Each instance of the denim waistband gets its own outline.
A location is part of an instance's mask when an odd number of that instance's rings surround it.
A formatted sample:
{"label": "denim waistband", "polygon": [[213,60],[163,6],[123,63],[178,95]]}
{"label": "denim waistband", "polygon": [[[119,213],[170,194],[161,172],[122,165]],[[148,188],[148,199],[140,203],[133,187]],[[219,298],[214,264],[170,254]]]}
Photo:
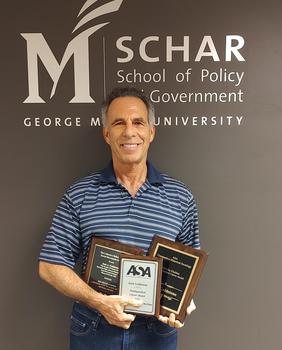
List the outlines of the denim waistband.
{"label": "denim waistband", "polygon": [[[73,307],[73,313],[77,312],[85,316],[96,323],[104,324],[108,324],[107,320],[104,317],[104,316],[95,309],[92,309],[81,303],[77,301],[75,301]],[[155,317],[150,317],[146,316],[136,315],[136,319],[132,322],[131,327],[134,326],[145,324],[149,325],[153,322],[157,320]]]}

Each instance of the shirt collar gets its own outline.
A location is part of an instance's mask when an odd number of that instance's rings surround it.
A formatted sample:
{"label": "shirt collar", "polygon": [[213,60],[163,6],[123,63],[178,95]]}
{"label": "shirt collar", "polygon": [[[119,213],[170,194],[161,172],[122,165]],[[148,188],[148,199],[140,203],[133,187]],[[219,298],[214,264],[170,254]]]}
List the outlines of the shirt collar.
{"label": "shirt collar", "polygon": [[[160,184],[164,182],[164,178],[163,177],[157,169],[153,166],[151,162],[147,161],[147,178],[150,184]],[[113,183],[117,184],[117,181],[116,176],[114,172],[112,161],[110,161],[108,165],[101,171],[100,178],[100,182],[107,183]]]}

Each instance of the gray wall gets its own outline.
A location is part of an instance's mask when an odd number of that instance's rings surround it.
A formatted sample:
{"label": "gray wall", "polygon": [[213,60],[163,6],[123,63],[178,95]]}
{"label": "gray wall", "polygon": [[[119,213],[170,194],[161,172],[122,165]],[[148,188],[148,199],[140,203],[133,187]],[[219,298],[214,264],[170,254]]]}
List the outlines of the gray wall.
{"label": "gray wall", "polygon": [[[160,125],[149,157],[159,169],[184,181],[194,192],[199,208],[202,246],[210,255],[196,295],[197,311],[188,319],[181,333],[179,349],[209,350],[260,350],[280,348],[281,300],[280,254],[281,244],[281,163],[280,158],[282,121],[281,116],[281,33],[281,3],[277,1],[189,1],[124,1],[118,12],[96,19],[93,23],[111,22],[89,39],[91,86],[91,93],[97,104],[68,104],[73,95],[73,68],[71,63],[65,68],[53,100],[48,99],[53,84],[43,66],[39,64],[40,92],[46,104],[22,104],[28,94],[26,42],[19,33],[43,33],[52,50],[59,60],[72,37],[71,32],[77,22],[76,15],[85,1],[29,1],[3,4],[4,48],[1,53],[3,71],[1,77],[1,178],[2,247],[1,258],[1,348],[6,350],[23,349],[66,349],[71,302],[40,280],[37,275],[37,258],[56,206],[66,187],[76,179],[104,166],[110,154],[104,145],[99,127],[89,127],[89,116],[98,116],[104,88],[103,61],[105,57],[105,80],[107,90],[117,84],[116,71],[120,69],[130,70],[137,68],[143,72],[154,72],[164,68],[170,78],[165,83],[135,84],[149,91],[156,89],[173,92],[182,91],[231,91],[235,88],[229,83],[200,83],[198,77],[201,68],[216,70],[223,68],[246,73],[240,87],[244,93],[244,101],[240,103],[156,103],[157,114],[162,120],[169,115],[173,121],[179,116],[244,116],[242,124],[227,126]],[[160,35],[160,42],[151,44],[148,54],[162,57],[158,63],[145,63],[137,56],[128,64],[121,64],[115,59],[122,54],[115,48],[115,42],[119,37],[128,35],[134,38],[131,47],[137,50],[140,39],[152,35]],[[55,117],[68,115],[81,117],[83,126],[79,127],[25,127],[23,121],[26,116]],[[190,62],[183,62],[181,54],[175,55],[173,62],[165,62],[165,38],[169,34],[180,45],[185,34],[190,36]],[[224,40],[227,34],[241,35],[246,40],[242,52],[246,62],[224,62]],[[204,35],[211,35],[222,61],[214,63],[209,57],[195,63],[193,58]],[[194,76],[189,83],[177,84],[173,79],[173,75],[192,66]],[[103,59],[103,37],[105,42],[106,55]]]}

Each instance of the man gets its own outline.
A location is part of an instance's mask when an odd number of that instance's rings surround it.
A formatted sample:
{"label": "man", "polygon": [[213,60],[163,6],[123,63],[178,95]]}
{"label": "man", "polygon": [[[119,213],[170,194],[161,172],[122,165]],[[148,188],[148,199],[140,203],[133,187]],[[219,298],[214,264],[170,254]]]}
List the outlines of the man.
{"label": "man", "polygon": [[115,89],[108,97],[102,108],[103,131],[104,139],[111,149],[112,159],[109,165],[103,170],[78,181],[68,189],[58,207],[40,255],[39,273],[42,278],[64,294],[76,300],[71,317],[70,350],[95,349],[105,350],[134,349],[139,350],[152,349],[157,350],[161,349],[172,350],[176,349],[177,338],[176,329],[182,326],[172,313],[169,318],[160,316],[159,320],[153,317],[136,317],[123,311],[126,306],[140,306],[140,301],[115,295],[107,296],[97,292],[85,283],[73,270],[78,257],[82,253],[84,270],[91,235],[116,240],[124,243],[142,247],[146,253],[155,234],[199,248],[197,212],[194,199],[190,191],[180,182],[166,175],[160,174],[147,159],[148,149],[155,136],[154,117],[154,109],[150,101],[142,91],[129,87]]}

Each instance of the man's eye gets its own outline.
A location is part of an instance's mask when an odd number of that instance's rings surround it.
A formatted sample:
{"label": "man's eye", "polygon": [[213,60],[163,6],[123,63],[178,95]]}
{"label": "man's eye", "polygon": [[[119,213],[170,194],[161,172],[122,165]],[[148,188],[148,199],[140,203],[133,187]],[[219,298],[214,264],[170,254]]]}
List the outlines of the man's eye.
{"label": "man's eye", "polygon": [[114,126],[118,125],[122,125],[122,121],[117,121],[113,123]]}

